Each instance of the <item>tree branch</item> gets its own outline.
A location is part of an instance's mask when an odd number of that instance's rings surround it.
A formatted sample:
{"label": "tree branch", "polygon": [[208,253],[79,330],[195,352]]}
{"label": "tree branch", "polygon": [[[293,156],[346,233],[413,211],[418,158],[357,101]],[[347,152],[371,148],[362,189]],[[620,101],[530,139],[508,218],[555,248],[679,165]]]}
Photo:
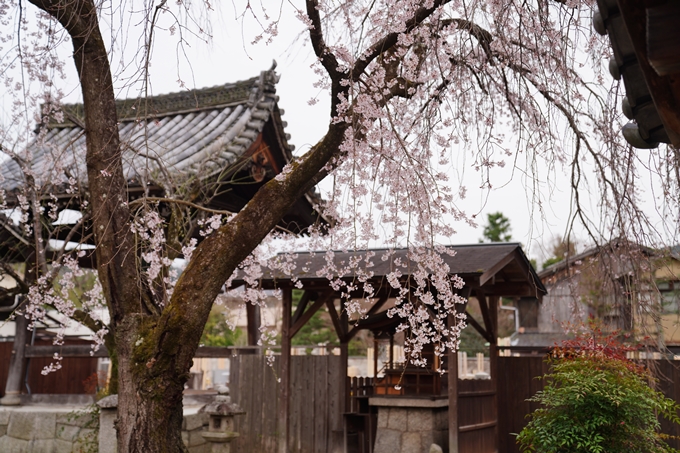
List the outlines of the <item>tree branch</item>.
{"label": "tree branch", "polygon": [[388,34],[369,48],[364,53],[355,63],[350,73],[351,80],[355,82],[358,81],[370,63],[374,61],[377,57],[397,44],[399,36],[412,30],[432,15],[440,7],[450,2],[450,0],[435,0],[430,8],[421,8],[415,12],[414,16],[404,24],[404,31],[398,32],[393,32]]}

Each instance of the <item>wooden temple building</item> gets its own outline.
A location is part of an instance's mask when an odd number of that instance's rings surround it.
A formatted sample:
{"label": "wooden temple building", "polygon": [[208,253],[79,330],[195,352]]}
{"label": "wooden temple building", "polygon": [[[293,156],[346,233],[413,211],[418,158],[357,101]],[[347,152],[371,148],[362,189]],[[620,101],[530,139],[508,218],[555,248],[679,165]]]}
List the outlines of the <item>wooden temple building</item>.
{"label": "wooden temple building", "polygon": [[[159,212],[167,222],[171,210],[162,198],[180,199],[189,207],[187,236],[201,240],[199,221],[219,212],[238,212],[265,183],[275,177],[293,158],[293,146],[288,141],[290,137],[285,131],[284,110],[279,108],[276,87],[279,77],[272,68],[248,80],[207,88],[142,98],[124,99],[116,102],[123,158],[123,170],[127,179],[128,203],[144,198],[159,203]],[[33,176],[46,212],[55,207],[58,211],[71,210],[86,214],[87,182],[84,113],[82,104],[62,105],[58,122],[55,114],[40,128],[35,140],[27,145],[31,156],[26,162],[28,172],[21,169],[17,160],[6,159],[0,163],[0,187],[4,192],[4,203],[9,209],[16,208],[27,184],[27,172]],[[46,345],[39,351],[26,334],[25,318],[18,316],[11,367],[0,367],[0,395],[27,391],[20,379],[27,357],[53,356]],[[0,214],[0,259],[9,264],[30,262],[34,257],[33,235],[14,223],[10,215]],[[314,208],[322,202],[313,190],[298,200],[283,218],[278,227],[301,235],[310,225],[323,221]],[[43,243],[53,244],[52,240],[67,240],[74,243],[91,244],[90,221],[79,222],[73,215],[66,222],[54,222],[45,215]],[[0,288],[0,319],[6,319],[21,302],[26,286],[7,284]],[[257,343],[259,313],[257,306],[247,308],[250,320],[249,344]],[[63,357],[89,357],[89,346],[59,349]],[[93,267],[94,254],[90,252],[80,259],[82,266]],[[59,251],[48,246],[48,261]],[[0,270],[0,276],[11,282],[5,270]]]}
{"label": "wooden temple building", "polygon": [[[468,314],[467,322],[487,340],[490,346],[490,379],[470,381],[458,380],[457,353],[450,353],[439,362],[431,349],[424,352],[429,359],[425,368],[395,363],[391,356],[381,378],[347,378],[348,343],[359,331],[368,330],[377,338],[392,342],[400,319],[388,316],[387,307],[394,306],[395,289],[385,280],[399,262],[409,268],[410,263],[408,250],[395,250],[386,261],[374,258],[369,282],[377,291],[363,318],[349,319],[345,300],[330,286],[329,281],[315,273],[326,265],[326,253],[299,253],[295,259],[296,269],[292,276],[265,275],[261,282],[263,289],[282,289],[283,309],[281,334],[282,342],[280,360],[276,371],[280,383],[270,382],[278,388],[277,401],[259,402],[254,407],[246,400],[256,393],[234,395],[249,386],[238,380],[249,379],[249,372],[232,371],[232,394],[254,412],[261,412],[241,424],[241,451],[275,451],[280,452],[335,451],[389,453],[427,451],[433,442],[450,452],[498,452],[497,406],[498,310],[500,297],[518,301],[522,298],[541,299],[546,291],[518,243],[493,243],[450,246],[457,254],[444,257],[451,273],[461,277],[466,285],[458,294],[478,302],[483,320],[477,320]],[[328,310],[340,343],[337,369],[328,364],[317,374],[313,365],[302,365],[306,371],[291,371],[291,363],[302,364],[302,359],[291,355],[291,340],[319,309]],[[336,252],[333,259],[339,265],[361,256],[364,252]],[[304,293],[293,312],[292,291],[301,283]],[[305,422],[305,413],[320,413],[318,405],[329,422],[324,425],[317,417]],[[256,425],[267,418],[266,412],[276,410],[276,427],[272,421]],[[353,274],[336,276],[349,283],[357,276]],[[402,284],[412,277],[406,271],[402,271]],[[323,395],[328,395],[328,402],[322,401]],[[362,298],[360,290],[353,297]],[[232,285],[237,286],[243,281],[234,281]]]}

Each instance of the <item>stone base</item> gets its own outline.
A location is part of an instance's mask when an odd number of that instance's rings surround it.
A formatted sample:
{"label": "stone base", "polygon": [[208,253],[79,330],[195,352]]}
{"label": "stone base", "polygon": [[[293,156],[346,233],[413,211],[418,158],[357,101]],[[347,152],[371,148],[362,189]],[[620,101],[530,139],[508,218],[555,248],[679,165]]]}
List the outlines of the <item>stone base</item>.
{"label": "stone base", "polygon": [[432,444],[441,445],[445,451],[448,447],[448,400],[424,400],[409,398],[396,397],[392,398],[373,398],[369,400],[370,404],[378,407],[378,423],[375,444],[374,453],[429,453]]}
{"label": "stone base", "polygon": [[21,405],[21,397],[19,393],[20,392],[7,392],[6,395],[1,398],[0,399],[0,405],[7,406],[16,406]]}

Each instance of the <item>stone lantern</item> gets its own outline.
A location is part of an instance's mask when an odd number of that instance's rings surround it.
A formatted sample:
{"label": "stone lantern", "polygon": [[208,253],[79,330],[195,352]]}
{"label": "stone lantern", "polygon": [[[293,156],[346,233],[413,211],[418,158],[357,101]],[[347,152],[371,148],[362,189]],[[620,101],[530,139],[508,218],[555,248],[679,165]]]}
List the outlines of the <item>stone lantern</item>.
{"label": "stone lantern", "polygon": [[240,435],[234,431],[234,416],[246,413],[237,405],[232,403],[228,394],[228,388],[221,386],[218,390],[218,394],[212,403],[206,405],[199,410],[208,414],[209,418],[208,430],[201,432],[202,437],[211,445],[211,453],[230,453],[230,442]]}

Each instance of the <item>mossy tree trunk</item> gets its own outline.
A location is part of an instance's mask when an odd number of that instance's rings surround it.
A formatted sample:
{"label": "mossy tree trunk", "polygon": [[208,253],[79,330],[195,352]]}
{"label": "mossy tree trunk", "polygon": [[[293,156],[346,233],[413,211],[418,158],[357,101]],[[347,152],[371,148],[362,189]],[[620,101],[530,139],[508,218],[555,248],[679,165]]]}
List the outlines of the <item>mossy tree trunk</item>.
{"label": "mossy tree trunk", "polygon": [[[198,246],[176,285],[170,301],[161,308],[147,289],[137,267],[134,237],[130,229],[131,216],[127,204],[126,182],[122,170],[122,158],[111,72],[106,49],[99,28],[96,7],[93,0],[29,0],[57,19],[71,36],[74,48],[74,60],[80,77],[85,113],[87,154],[86,159],[96,252],[97,269],[111,318],[110,329],[112,337],[106,342],[117,360],[118,422],[118,448],[120,453],[185,452],[181,437],[183,388],[211,308],[224,283],[238,266],[278,223],[298,198],[308,191],[326,175],[329,162],[336,166],[342,156],[341,148],[350,124],[340,121],[331,123],[325,136],[300,160],[292,164],[292,169],[282,181],[273,179],[262,187],[236,217],[209,236]],[[398,42],[398,33],[391,33],[352,68],[343,70],[324,43],[316,1],[307,0],[307,12],[315,25],[309,31],[315,52],[332,80],[331,116],[336,116],[340,98],[348,99],[348,85],[342,80],[357,79],[371,62]],[[408,27],[424,20],[444,2],[440,0],[417,12]]]}

